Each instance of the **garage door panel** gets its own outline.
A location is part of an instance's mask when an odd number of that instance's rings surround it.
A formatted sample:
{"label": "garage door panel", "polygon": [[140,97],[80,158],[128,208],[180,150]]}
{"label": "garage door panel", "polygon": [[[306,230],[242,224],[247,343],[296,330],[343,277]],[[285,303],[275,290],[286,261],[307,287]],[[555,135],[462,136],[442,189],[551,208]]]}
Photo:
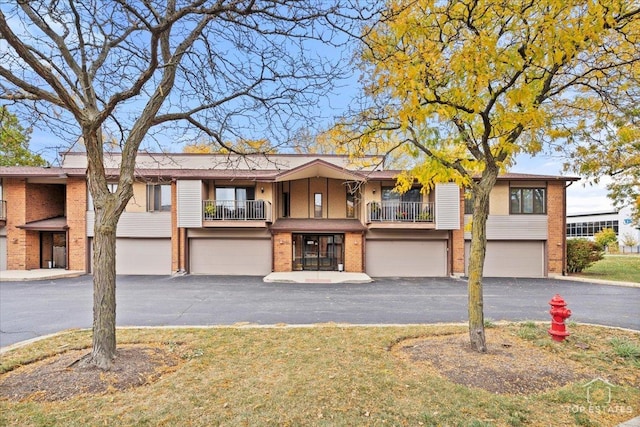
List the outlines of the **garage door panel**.
{"label": "garage door panel", "polygon": [[[545,277],[544,249],[544,242],[538,241],[488,241],[483,277]],[[468,268],[470,249],[470,242],[465,242],[465,259],[466,263],[465,270],[468,275]]]}
{"label": "garage door panel", "polygon": [[[171,275],[171,239],[127,239],[119,238],[116,242],[116,274],[125,275]],[[93,245],[90,241],[90,255],[92,261],[93,253]]]}
{"label": "garage door panel", "polygon": [[271,254],[271,240],[263,239],[204,239],[190,239],[189,244],[190,273],[195,274],[230,275],[265,275],[271,272],[272,259]]}
{"label": "garage door panel", "polygon": [[447,246],[446,241],[430,241],[367,241],[366,250],[366,271],[371,277],[442,277],[447,275]]}

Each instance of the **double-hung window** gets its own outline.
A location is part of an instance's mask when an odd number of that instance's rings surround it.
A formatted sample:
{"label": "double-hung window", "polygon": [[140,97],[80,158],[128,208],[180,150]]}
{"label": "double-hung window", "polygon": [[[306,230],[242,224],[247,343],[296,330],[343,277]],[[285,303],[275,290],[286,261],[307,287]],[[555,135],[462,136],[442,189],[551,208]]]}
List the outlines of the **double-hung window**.
{"label": "double-hung window", "polygon": [[510,190],[510,214],[546,214],[546,188],[518,188],[512,187]]}
{"label": "double-hung window", "polygon": [[171,211],[171,186],[168,184],[148,184],[147,187],[147,211],[151,212],[154,211]]}

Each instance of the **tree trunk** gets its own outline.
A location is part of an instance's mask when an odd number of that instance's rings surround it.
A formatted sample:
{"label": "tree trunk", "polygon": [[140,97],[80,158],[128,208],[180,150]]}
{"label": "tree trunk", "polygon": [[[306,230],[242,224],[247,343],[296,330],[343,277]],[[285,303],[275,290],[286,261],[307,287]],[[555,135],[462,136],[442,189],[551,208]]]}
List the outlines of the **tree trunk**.
{"label": "tree trunk", "polygon": [[93,249],[93,338],[90,363],[104,370],[108,370],[112,367],[116,352],[116,287],[115,264],[116,231],[118,216],[107,209],[96,210],[96,220],[94,228]]}
{"label": "tree trunk", "polygon": [[469,264],[468,291],[468,309],[470,342],[473,349],[482,353],[486,352],[486,345],[484,325],[483,298],[483,287],[482,282],[486,248],[486,224],[489,212],[489,195],[495,184],[499,169],[487,167],[483,172],[481,179],[473,188],[474,206],[472,221],[472,234]]}

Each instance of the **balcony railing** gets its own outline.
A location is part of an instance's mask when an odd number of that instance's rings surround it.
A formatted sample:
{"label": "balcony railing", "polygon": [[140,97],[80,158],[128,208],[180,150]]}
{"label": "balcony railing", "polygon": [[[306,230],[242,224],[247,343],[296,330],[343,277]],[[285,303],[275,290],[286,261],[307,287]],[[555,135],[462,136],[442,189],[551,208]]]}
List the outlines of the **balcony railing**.
{"label": "balcony railing", "polygon": [[227,220],[234,221],[271,221],[271,203],[267,201],[261,200],[235,201],[236,200],[203,200],[203,219],[206,221]]}
{"label": "balcony railing", "polygon": [[435,216],[434,204],[431,202],[424,203],[418,202],[386,202],[369,202],[366,207],[367,222],[383,221],[386,222],[408,222],[433,223]]}
{"label": "balcony railing", "polygon": [[7,217],[6,205],[6,201],[2,200],[0,200],[0,221],[6,221]]}

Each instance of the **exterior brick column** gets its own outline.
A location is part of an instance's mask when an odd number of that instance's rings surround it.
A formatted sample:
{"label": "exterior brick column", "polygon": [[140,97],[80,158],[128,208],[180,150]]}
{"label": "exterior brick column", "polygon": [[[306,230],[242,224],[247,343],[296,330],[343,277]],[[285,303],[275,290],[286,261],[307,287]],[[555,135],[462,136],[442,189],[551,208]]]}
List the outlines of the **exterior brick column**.
{"label": "exterior brick column", "polygon": [[460,214],[459,222],[460,226],[459,229],[452,231],[451,236],[450,247],[452,262],[450,274],[454,275],[463,276],[465,272],[465,256],[464,225],[464,207],[465,203],[464,196],[464,189],[460,188],[460,206],[459,210]]}
{"label": "exterior brick column", "polygon": [[566,204],[565,191],[565,181],[558,182],[548,182],[547,189],[547,204],[548,226],[547,253],[547,275],[561,275],[565,269],[565,247],[566,241],[565,237],[566,233],[565,202]]}
{"label": "exterior brick column", "polygon": [[68,269],[72,270],[87,271],[87,265],[92,261],[88,259],[88,247],[86,211],[87,211],[87,180],[83,177],[67,177],[66,198],[66,214],[68,229],[67,240],[68,262]]}
{"label": "exterior brick column", "polygon": [[351,232],[352,233],[345,233],[344,247],[345,259],[345,272],[364,272],[363,259],[363,250],[364,241],[363,234]]}
{"label": "exterior brick column", "polygon": [[3,187],[4,197],[7,202],[7,220],[6,224],[7,238],[7,270],[23,270],[27,269],[27,231],[15,227],[26,223],[26,207],[27,185],[25,179],[19,179],[5,178],[3,181]]}
{"label": "exterior brick column", "polygon": [[288,272],[292,271],[292,262],[293,264],[292,253],[293,249],[292,244],[292,233],[282,232],[273,234],[273,272]]}

